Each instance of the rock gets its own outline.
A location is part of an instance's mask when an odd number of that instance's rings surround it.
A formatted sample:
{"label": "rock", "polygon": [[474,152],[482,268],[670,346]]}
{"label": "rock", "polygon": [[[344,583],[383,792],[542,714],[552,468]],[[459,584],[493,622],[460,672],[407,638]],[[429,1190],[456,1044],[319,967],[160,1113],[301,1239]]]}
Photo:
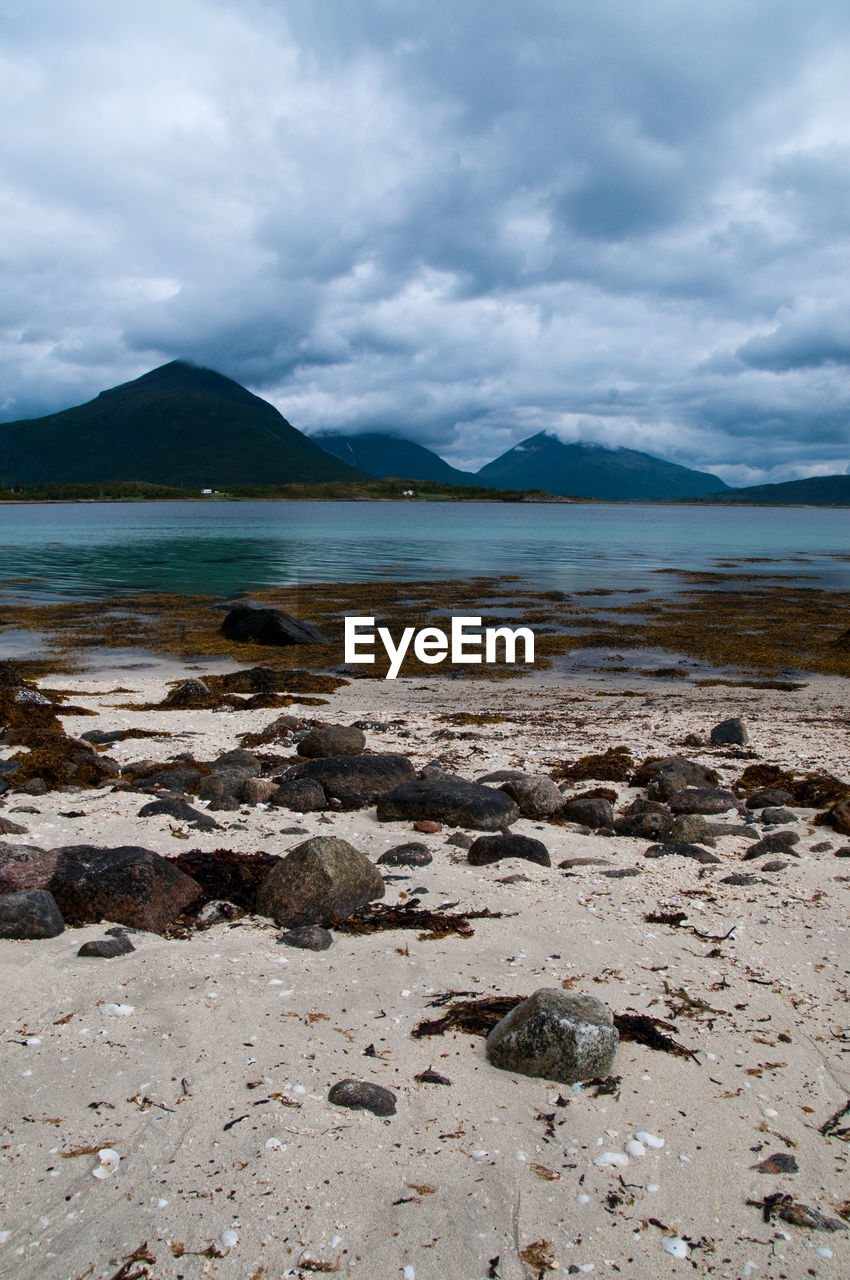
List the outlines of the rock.
{"label": "rock", "polygon": [[347,918],[369,902],[384,895],[384,882],[376,867],[368,858],[343,840],[330,837],[314,837],[297,846],[284,857],[258,888],[256,911],[289,928],[311,924],[325,925]]}
{"label": "rock", "polygon": [[157,816],[167,816],[189,824],[200,830],[208,831],[221,829],[219,824],[210,816],[197,810],[182,797],[175,795],[148,803],[139,810],[138,817]]}
{"label": "rock", "polygon": [[730,875],[722,878],[721,883],[724,883],[736,886],[750,886],[767,883],[759,877],[751,873],[734,873]]}
{"label": "rock", "polygon": [[781,853],[798,857],[798,853],[794,852],[793,846],[799,843],[800,837],[797,833],[787,830],[769,833],[750,846],[743,856],[743,860],[751,860],[759,858],[767,854]]}
{"label": "rock", "polygon": [[324,810],[327,806],[327,797],[323,788],[319,782],[310,778],[296,777],[284,781],[274,790],[269,800],[270,806],[283,807],[302,813]]}
{"label": "rock", "polygon": [[544,988],[539,990],[516,1006],[489,1032],[486,1044],[486,1056],[494,1066],[522,1074],[570,1084],[593,1078],[604,1078],[610,1074],[619,1040],[611,1012],[603,1002],[591,996]]}
{"label": "rock", "polygon": [[391,1090],[372,1083],[346,1079],[333,1085],[328,1094],[328,1099],[332,1104],[358,1110],[367,1110],[378,1116],[388,1116],[396,1114],[396,1096]]}
{"label": "rock", "polygon": [[780,859],[772,859],[762,864],[760,868],[761,872],[768,872],[772,873],[779,872],[786,869],[790,864]]}
{"label": "rock", "polygon": [[547,776],[521,776],[504,782],[500,789],[516,802],[523,817],[538,819],[547,817],[561,809],[564,803],[563,795],[554,781]]}
{"label": "rock", "polygon": [[823,841],[813,845],[809,848],[811,853],[816,853],[831,852],[833,848],[831,841]]}
{"label": "rock", "polygon": [[204,681],[196,678],[190,678],[181,683],[169,692],[163,703],[169,708],[178,709],[208,708],[217,701]]}
{"label": "rock", "polygon": [[760,1162],[749,1167],[762,1174],[774,1175],[785,1174],[794,1174],[799,1172],[799,1166],[794,1156],[784,1152],[779,1152],[771,1155]]}
{"label": "rock", "polygon": [[145,790],[157,788],[163,788],[172,792],[186,792],[195,791],[204,776],[199,769],[183,766],[165,767],[146,776],[137,783],[138,787]]}
{"label": "rock", "polygon": [[280,610],[245,602],[237,605],[227,614],[221,626],[221,633],[228,639],[239,642],[278,646],[301,644],[326,644],[330,641],[319,629],[309,623],[299,621]]}
{"label": "rock", "polygon": [[378,865],[418,867],[427,865],[432,862],[432,856],[425,844],[417,842],[411,842],[396,846],[382,854],[377,860]]}
{"label": "rock", "polygon": [[214,899],[205,903],[197,913],[192,923],[196,929],[205,930],[221,923],[229,922],[242,917],[245,913],[237,904],[227,899]]}
{"label": "rock", "polygon": [[484,836],[475,840],[468,851],[468,860],[471,865],[479,866],[492,864],[507,858],[519,858],[545,866],[551,866],[551,858],[545,845],[539,840],[514,833]]}
{"label": "rock", "polygon": [[687,787],[714,787],[718,780],[718,775],[714,770],[681,756],[660,757],[645,761],[638,772],[637,777],[646,783],[648,798],[656,800],[667,800],[679,791]]}
{"label": "rock", "polygon": [[78,950],[77,955],[86,958],[92,957],[101,958],[113,958],[134,952],[135,948],[128,937],[123,935],[115,937],[94,940],[84,943]]}
{"label": "rock", "polygon": [[351,808],[374,803],[383,795],[415,777],[414,766],[404,755],[386,753],[363,756],[344,756],[309,760],[293,767],[295,772],[286,775],[310,778],[320,783],[328,797],[339,800],[343,806]]}
{"label": "rock", "polygon": [[614,813],[611,805],[607,800],[599,798],[580,798],[565,802],[561,811],[561,815],[571,821],[594,829],[603,827],[614,828]]}
{"label": "rock", "polygon": [[499,769],[477,777],[475,780],[480,783],[499,783],[511,780],[524,779],[528,777],[522,770],[510,769]]}
{"label": "rock", "polygon": [[306,925],[285,932],[278,939],[279,943],[295,948],[317,951],[327,950],[333,944],[333,936],[329,931],[317,925]]}
{"label": "rock", "polygon": [[840,858],[845,858],[850,857],[850,845],[846,845],[835,850],[834,856]]}
{"label": "rock", "polygon": [[843,800],[831,808],[828,812],[828,823],[838,832],[845,835],[850,834],[850,800]]}
{"label": "rock", "polygon": [[692,732],[687,734],[683,740],[683,745],[690,747],[694,747],[698,748],[703,746],[703,739],[697,734]]}
{"label": "rock", "polygon": [[494,832],[508,826],[519,819],[520,814],[516,803],[505,793],[480,784],[445,778],[438,778],[433,780],[408,782],[397,787],[379,799],[377,809],[378,821],[390,821],[400,819],[439,821],[462,827]]}
{"label": "rock", "polygon": [[61,847],[54,851],[58,856],[48,887],[67,922],[74,925],[94,923],[105,919],[161,934],[169,924],[202,896],[201,886],[167,859],[143,847],[98,848],[88,845]]}
{"label": "rock", "polygon": [[777,788],[763,788],[754,792],[747,798],[745,803],[748,810],[759,810],[770,807],[790,804],[793,798],[787,791]]}
{"label": "rock", "polygon": [[442,824],[438,822],[427,820],[422,820],[412,823],[413,830],[421,834],[435,835],[442,833]]}
{"label": "rock", "polygon": [[644,856],[648,858],[657,858],[669,856],[679,856],[691,859],[703,864],[717,864],[722,861],[717,855],[698,845],[686,842],[671,842],[652,845],[645,852]]}
{"label": "rock", "polygon": [[17,843],[6,843],[0,846],[0,895],[28,890],[45,889],[48,885],[58,858],[56,853],[35,846]]}
{"label": "rock", "polygon": [[242,748],[237,748],[222,754],[213,761],[210,767],[214,773],[238,774],[245,778],[258,776],[262,771],[261,762],[253,752]]}
{"label": "rock", "polygon": [[458,831],[449,835],[446,840],[446,844],[452,846],[467,850],[471,847],[475,838],[466,833]]}
{"label": "rock", "polygon": [[642,874],[642,868],[633,866],[626,867],[603,871],[601,874],[609,878],[616,879],[633,877]]}
{"label": "rock", "polygon": [[680,842],[692,844],[696,843],[716,847],[716,836],[711,824],[707,822],[705,818],[698,814],[684,814],[674,819],[669,832],[664,842]]}
{"label": "rock", "polygon": [[0,834],[4,835],[21,834],[28,834],[28,829],[21,825],[14,822],[7,818],[0,816]]}
{"label": "rock", "polygon": [[34,688],[25,687],[21,687],[16,692],[13,700],[15,705],[22,706],[28,705],[49,707],[53,705],[49,699]]}
{"label": "rock", "polygon": [[133,731],[128,729],[108,731],[102,730],[92,730],[85,732],[80,735],[81,740],[85,741],[94,745],[100,745],[105,746],[121,742],[133,736]]}
{"label": "rock", "polygon": [[761,822],[772,825],[780,825],[793,823],[797,820],[794,812],[788,808],[782,807],[765,807],[761,812]]}
{"label": "rock", "polygon": [[65,924],[58,905],[50,892],[38,888],[0,895],[0,939],[32,940],[56,937],[64,931]]}
{"label": "rock", "polygon": [[738,801],[731,792],[715,788],[699,787],[686,787],[669,798],[669,808],[675,814],[719,814],[738,807]]}
{"label": "rock", "polygon": [[558,869],[571,870],[576,867],[589,866],[597,866],[606,867],[611,865],[607,859],[588,856],[566,858],[558,864]]}
{"label": "rock", "polygon": [[710,734],[712,744],[746,745],[749,740],[748,732],[742,720],[736,716],[723,721],[712,728]]}
{"label": "rock", "polygon": [[663,840],[669,835],[673,822],[672,814],[663,806],[659,804],[655,809],[630,813],[626,812],[622,817],[615,819],[614,828],[616,834],[653,840]]}
{"label": "rock", "polygon": [[271,779],[256,777],[247,777],[241,789],[241,796],[244,803],[254,805],[270,803],[272,797],[278,789],[278,783]]}
{"label": "rock", "polygon": [[287,742],[291,739],[291,735],[306,728],[306,723],[303,717],[296,716],[289,714],[284,714],[279,716],[261,731],[260,735],[265,742],[281,741]]}
{"label": "rock", "polygon": [[308,758],[322,758],[358,755],[364,751],[366,740],[365,735],[359,728],[342,725],[322,725],[311,730],[301,739],[296,749],[298,755]]}
{"label": "rock", "polygon": [[241,802],[242,789],[246,778],[242,772],[221,770],[209,774],[201,778],[197,786],[197,794],[200,799],[211,802],[217,802],[223,800],[235,801],[237,805]]}

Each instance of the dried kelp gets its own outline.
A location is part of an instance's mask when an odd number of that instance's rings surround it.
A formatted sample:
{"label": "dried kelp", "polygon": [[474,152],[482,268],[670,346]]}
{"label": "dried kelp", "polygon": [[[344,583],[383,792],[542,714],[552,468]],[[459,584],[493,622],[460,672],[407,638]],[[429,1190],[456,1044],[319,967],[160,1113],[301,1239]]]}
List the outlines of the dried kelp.
{"label": "dried kelp", "polygon": [[354,934],[369,934],[392,929],[419,929],[419,940],[437,940],[453,935],[468,938],[475,935],[469,920],[485,918],[493,919],[502,918],[503,913],[488,910],[455,912],[419,908],[420,899],[413,898],[407,903],[394,905],[370,904],[347,919],[334,924],[334,928],[340,932]]}
{"label": "dried kelp", "polygon": [[826,1137],[837,1137],[843,1140],[850,1140],[850,1126],[840,1126],[840,1121],[850,1114],[850,1099],[848,1099],[843,1106],[832,1115],[820,1128],[819,1132]]}
{"label": "dried kelp", "polygon": [[829,1232],[844,1231],[848,1229],[844,1223],[837,1219],[827,1217],[819,1211],[793,1199],[789,1193],[776,1192],[760,1201],[747,1199],[747,1204],[761,1209],[764,1223],[769,1224],[775,1216],[790,1224],[809,1230],[817,1230]]}
{"label": "dried kelp", "polygon": [[674,1024],[666,1020],[654,1018],[648,1015],[627,1013],[614,1015],[614,1023],[622,1041],[631,1041],[652,1049],[666,1052],[675,1056],[686,1057],[698,1062],[695,1052],[676,1041],[665,1033],[676,1029]]}

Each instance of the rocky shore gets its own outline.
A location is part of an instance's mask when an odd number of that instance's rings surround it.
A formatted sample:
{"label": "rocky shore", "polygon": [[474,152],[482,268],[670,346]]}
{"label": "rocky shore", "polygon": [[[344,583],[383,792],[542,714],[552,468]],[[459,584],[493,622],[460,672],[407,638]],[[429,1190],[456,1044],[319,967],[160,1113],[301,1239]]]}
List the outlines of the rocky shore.
{"label": "rocky shore", "polygon": [[847,1169],[850,1105],[846,927],[850,858],[850,741],[843,679],[817,679],[802,688],[682,688],[675,680],[587,689],[537,681],[361,680],[223,664],[23,679],[6,667],[0,691],[0,962],[4,981],[0,1271],[16,1277],[358,1276],[507,1280],[558,1273],[842,1276],[850,1256]]}

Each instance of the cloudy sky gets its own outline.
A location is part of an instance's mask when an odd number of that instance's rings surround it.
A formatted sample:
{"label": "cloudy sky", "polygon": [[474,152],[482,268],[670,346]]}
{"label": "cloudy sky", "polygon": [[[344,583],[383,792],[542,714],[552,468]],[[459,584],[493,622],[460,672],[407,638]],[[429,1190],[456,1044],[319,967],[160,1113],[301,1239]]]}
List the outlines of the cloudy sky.
{"label": "cloudy sky", "polygon": [[537,430],[644,449],[741,484],[850,470],[850,9],[845,0],[348,0],[147,0],[144,6],[93,0],[0,0],[0,421],[32,416],[77,403],[175,357],[225,372],[272,401],[303,431],[387,429],[419,439],[459,466],[476,467]]}

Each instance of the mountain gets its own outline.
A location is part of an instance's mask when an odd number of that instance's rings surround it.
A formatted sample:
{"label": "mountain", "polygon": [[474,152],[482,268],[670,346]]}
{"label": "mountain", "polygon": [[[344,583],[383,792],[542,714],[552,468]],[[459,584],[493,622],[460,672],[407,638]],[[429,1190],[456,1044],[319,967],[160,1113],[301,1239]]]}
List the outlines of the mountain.
{"label": "mountain", "polygon": [[413,480],[442,482],[452,485],[475,485],[480,483],[474,474],[455,469],[429,449],[412,441],[385,433],[369,433],[350,435],[327,432],[312,436],[313,440],[334,456],[378,478],[401,478]]}
{"label": "mountain", "polygon": [[565,444],[552,434],[542,432],[527,439],[480,469],[477,474],[478,482],[491,487],[521,489],[539,488],[554,494],[580,496],[606,500],[660,500],[702,496],[726,490],[727,486],[715,475],[689,469],[642,452],[624,448],[611,448],[589,443]]}
{"label": "mountain", "polygon": [[850,506],[850,475],[837,474],[792,481],[739,488],[706,495],[703,501],[707,502],[788,505],[799,505]]}
{"label": "mountain", "polygon": [[0,483],[7,485],[58,482],[130,480],[175,486],[225,488],[230,485],[363,480],[361,472],[333,457],[286,421],[277,409],[236,382],[213,371],[175,360],[132,381],[103,392],[86,404],[39,418],[0,424]]}

